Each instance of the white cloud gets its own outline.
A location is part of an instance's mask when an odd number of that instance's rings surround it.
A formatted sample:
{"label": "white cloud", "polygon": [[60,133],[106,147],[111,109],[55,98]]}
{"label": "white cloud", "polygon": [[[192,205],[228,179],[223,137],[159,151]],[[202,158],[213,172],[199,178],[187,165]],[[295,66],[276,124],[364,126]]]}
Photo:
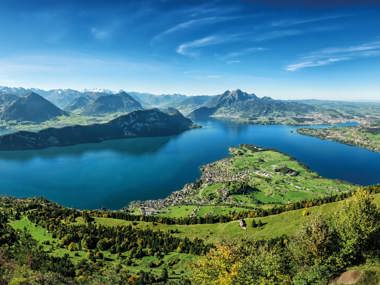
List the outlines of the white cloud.
{"label": "white cloud", "polygon": [[331,47],[320,50],[303,57],[297,62],[286,66],[286,71],[295,71],[306,68],[322,66],[330,65],[335,63],[344,61],[348,61],[360,58],[380,56],[380,41],[375,41],[354,46],[342,47]]}
{"label": "white cloud", "polygon": [[195,19],[190,19],[192,20],[185,21],[173,26],[162,32],[153,37],[152,42],[159,40],[168,35],[188,29],[216,23],[234,19],[239,18],[237,17],[215,16],[211,16],[213,17],[207,17]]}
{"label": "white cloud", "polygon": [[294,64],[288,65],[286,69],[288,71],[295,71],[304,68],[311,67],[315,67],[327,65],[338,62],[343,61],[349,60],[349,58],[345,57],[337,57],[335,58],[329,58],[325,59],[313,60],[301,62]]}
{"label": "white cloud", "polygon": [[214,36],[209,36],[195,40],[181,44],[177,47],[176,52],[181,55],[194,57],[198,55],[198,54],[195,50],[202,47],[218,44],[225,42],[227,40],[218,36],[212,35]]}
{"label": "white cloud", "polygon": [[295,19],[297,18],[291,19],[285,19],[277,21],[272,22],[272,26],[275,27],[288,27],[298,25],[306,24],[310,23],[326,21],[350,16],[351,15],[325,15],[327,16],[322,16],[313,18]]}
{"label": "white cloud", "polygon": [[235,51],[228,53],[224,56],[223,55],[223,59],[228,61],[231,59],[237,58],[243,56],[258,52],[266,50],[265,48],[261,47],[249,47],[251,48],[240,49],[242,50]]}

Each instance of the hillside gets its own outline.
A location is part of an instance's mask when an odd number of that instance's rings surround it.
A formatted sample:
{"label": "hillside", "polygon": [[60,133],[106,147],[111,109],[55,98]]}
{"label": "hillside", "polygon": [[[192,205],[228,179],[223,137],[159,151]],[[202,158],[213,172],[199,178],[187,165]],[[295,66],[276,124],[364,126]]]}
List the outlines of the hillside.
{"label": "hillside", "polygon": [[6,135],[0,136],[0,150],[7,150],[37,149],[55,146],[62,146],[86,143],[100,142],[105,140],[127,138],[145,136],[161,136],[174,135],[189,129],[193,126],[193,123],[176,110],[165,111],[161,111],[157,109],[140,110],[121,116],[106,123],[81,126],[77,125],[60,128],[50,128],[35,132],[22,131]]}
{"label": "hillside", "polygon": [[306,135],[317,137],[323,139],[332,140],[347,144],[366,148],[375,151],[380,152],[380,126],[359,126],[355,127],[346,127],[324,128],[313,129],[311,128],[301,128],[296,131],[301,134]]}
{"label": "hillside", "polygon": [[2,112],[14,102],[19,98],[17,95],[4,93],[5,94],[0,94],[0,112]]}
{"label": "hillside", "polygon": [[[229,245],[242,246],[238,260],[242,261],[251,254],[245,246],[255,245],[255,241],[261,240],[260,245],[280,243],[285,233],[287,242],[292,241],[294,236],[302,237],[302,229],[311,224],[321,215],[327,218],[345,209],[344,205],[353,199],[328,204],[261,217],[245,219],[246,229],[242,229],[237,220],[229,222],[185,225],[177,224],[181,220],[172,220],[156,219],[152,217],[132,216],[125,212],[117,211],[80,211],[63,207],[42,199],[24,199],[0,198],[0,247],[5,244],[2,257],[2,266],[8,266],[7,258],[12,259],[14,254],[21,258],[25,252],[34,254],[27,260],[34,262],[33,270],[40,270],[41,274],[30,274],[23,280],[30,281],[47,272],[56,273],[51,278],[61,276],[59,284],[119,284],[117,280],[130,280],[129,284],[141,284],[141,278],[149,278],[151,284],[172,284],[167,282],[180,282],[175,284],[188,284],[185,280],[192,280],[194,269],[198,275],[196,264],[205,258],[212,260],[214,251],[209,252],[210,248],[207,244],[216,245],[222,242],[225,251],[234,250]],[[1,273],[0,278],[10,278],[17,275],[25,259],[19,258],[8,271]],[[371,269],[362,266],[355,269],[371,274]],[[375,204],[380,205],[380,196],[376,193],[373,197]],[[13,248],[13,243],[17,244],[13,252],[8,253],[7,248]],[[251,258],[261,260],[259,255]],[[372,280],[378,280],[376,276],[371,276]],[[286,246],[281,253],[286,254]],[[195,284],[206,284],[197,282],[193,280]],[[273,284],[283,284],[277,281]],[[217,246],[217,251],[222,247]],[[22,235],[27,235],[27,239]],[[351,263],[357,265],[361,263]],[[363,278],[368,276],[363,274]]]}
{"label": "hillside", "polygon": [[115,94],[104,95],[97,98],[92,102],[90,102],[87,106],[83,106],[82,114],[89,115],[101,115],[113,113],[126,113],[142,109],[141,104],[128,94],[124,92],[119,92],[121,93]]}
{"label": "hillside", "polygon": [[77,98],[76,98],[72,101],[66,106],[65,106],[64,110],[71,112],[78,111],[80,111],[94,101],[88,96],[81,96]]}
{"label": "hillside", "polygon": [[1,116],[1,119],[7,121],[25,121],[39,123],[49,120],[56,117],[66,115],[66,113],[47,100],[41,96],[33,92],[17,99],[13,103],[6,107]]}

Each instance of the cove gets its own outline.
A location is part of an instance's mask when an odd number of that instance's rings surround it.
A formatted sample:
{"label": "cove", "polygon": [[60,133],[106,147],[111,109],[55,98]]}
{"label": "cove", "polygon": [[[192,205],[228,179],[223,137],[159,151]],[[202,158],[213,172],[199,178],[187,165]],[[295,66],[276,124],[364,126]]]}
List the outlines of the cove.
{"label": "cove", "polygon": [[199,166],[220,159],[228,155],[228,147],[244,143],[257,145],[266,148],[272,148],[288,154],[318,173],[325,177],[345,180],[357,184],[366,185],[380,183],[380,154],[361,148],[301,135],[296,132],[296,127],[277,125],[253,125],[219,121],[196,122],[204,127],[188,131],[176,136],[166,137],[128,139],[108,141],[96,144],[90,144],[31,151],[0,152],[0,195],[7,195],[19,197],[32,197],[41,196],[69,207],[92,209],[103,207],[111,209],[117,209],[127,205],[130,201],[161,198],[180,188],[186,183],[193,181],[200,175]]}

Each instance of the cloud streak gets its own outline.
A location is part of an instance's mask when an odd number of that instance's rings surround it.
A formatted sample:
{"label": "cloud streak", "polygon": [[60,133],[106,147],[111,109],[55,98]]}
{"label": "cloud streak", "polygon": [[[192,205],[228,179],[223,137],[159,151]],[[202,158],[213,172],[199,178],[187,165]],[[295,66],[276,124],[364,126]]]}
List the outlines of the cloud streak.
{"label": "cloud streak", "polygon": [[152,43],[158,41],[162,39],[166,36],[185,30],[203,26],[206,25],[210,25],[238,18],[238,17],[216,16],[212,16],[214,17],[207,17],[195,19],[191,19],[187,21],[182,22],[169,28],[153,37],[152,42],[151,40]]}
{"label": "cloud streak", "polygon": [[285,19],[277,21],[272,22],[272,26],[275,27],[289,27],[298,25],[307,24],[318,22],[322,22],[326,21],[333,20],[345,17],[349,17],[351,15],[347,15],[341,14],[343,15],[329,15],[312,18],[306,18],[302,19],[298,18],[290,19]]}
{"label": "cloud streak", "polygon": [[219,36],[221,35],[210,35],[212,36],[208,36],[191,41],[180,44],[177,48],[176,51],[178,54],[191,57],[195,57],[199,55],[198,49],[209,46],[214,45],[222,44],[233,41],[237,40],[239,36],[237,35]]}
{"label": "cloud streak", "polygon": [[289,64],[285,70],[293,72],[302,69],[307,68],[324,66],[333,64],[339,62],[348,61],[357,59],[362,58],[375,57],[380,56],[380,41],[375,41],[353,46],[343,47],[332,47],[323,49],[312,53],[307,56],[302,57],[297,63]]}

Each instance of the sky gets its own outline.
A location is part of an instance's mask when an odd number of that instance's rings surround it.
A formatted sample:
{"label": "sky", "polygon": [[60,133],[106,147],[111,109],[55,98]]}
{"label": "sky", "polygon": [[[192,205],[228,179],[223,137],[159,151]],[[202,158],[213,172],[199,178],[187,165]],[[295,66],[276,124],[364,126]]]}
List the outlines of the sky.
{"label": "sky", "polygon": [[64,1],[44,0],[0,0],[0,85],[6,86],[51,89],[55,88],[124,90],[164,94],[180,93],[189,95],[220,94],[225,90],[238,88],[257,95],[283,99],[303,99],[310,98],[344,100],[380,100],[380,1],[357,1],[267,0],[203,1],[143,0],[129,1],[112,0],[104,1],[68,0]]}

